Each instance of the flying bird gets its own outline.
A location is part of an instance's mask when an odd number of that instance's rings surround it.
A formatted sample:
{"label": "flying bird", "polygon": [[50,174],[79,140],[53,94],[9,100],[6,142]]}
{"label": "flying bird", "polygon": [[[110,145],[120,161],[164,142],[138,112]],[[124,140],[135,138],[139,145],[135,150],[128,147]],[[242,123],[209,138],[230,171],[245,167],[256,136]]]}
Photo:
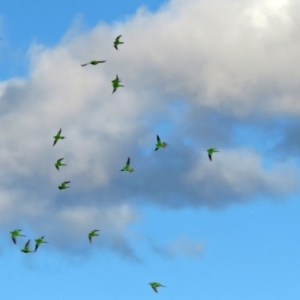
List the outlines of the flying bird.
{"label": "flying bird", "polygon": [[210,159],[211,162],[212,160],[212,155],[214,152],[218,152],[220,151],[216,150],[216,148],[209,148],[211,149],[207,149],[209,159]]}
{"label": "flying bird", "polygon": [[112,94],[116,91],[118,87],[125,87],[122,85],[120,85],[121,80],[118,78],[118,75],[116,75],[116,79],[112,80],[113,90]]}
{"label": "flying bird", "polygon": [[124,44],[124,42],[120,42],[119,40],[122,35],[120,35],[115,39],[114,44],[114,46],[117,51],[118,49],[117,45],[118,46],[120,44]]}
{"label": "flying bird", "polygon": [[35,240],[36,244],[35,245],[35,252],[36,252],[39,246],[43,243],[49,243],[43,240],[44,238],[44,236],[41,237]]}
{"label": "flying bird", "polygon": [[156,151],[160,148],[165,148],[168,144],[164,142],[161,142],[160,138],[157,134],[157,141],[155,151]]}
{"label": "flying bird", "polygon": [[16,244],[16,237],[20,236],[25,237],[27,236],[23,235],[22,235],[19,233],[23,230],[17,229],[16,230],[9,232],[11,233],[11,237],[14,243]]}
{"label": "flying bird", "polygon": [[25,253],[29,253],[34,252],[36,251],[31,251],[29,248],[30,243],[30,239],[29,239],[22,250],[21,251]]}
{"label": "flying bird", "polygon": [[85,64],[81,64],[82,68],[83,67],[90,64],[93,65],[97,65],[99,63],[103,63],[107,61],[100,61],[92,60],[94,61],[90,61],[90,62]]}
{"label": "flying bird", "polygon": [[61,190],[64,189],[68,188],[70,187],[66,186],[69,182],[70,184],[70,181],[66,181],[62,183],[61,184],[61,185],[57,187]]}
{"label": "flying bird", "polygon": [[65,158],[60,158],[60,160],[59,158],[55,164],[56,169],[59,170],[59,167],[62,166],[66,166],[66,164],[62,164],[61,161]]}
{"label": "flying bird", "polygon": [[90,232],[88,236],[90,244],[91,242],[92,244],[92,238],[96,236],[100,236],[96,233],[100,230],[94,230]]}
{"label": "flying bird", "polygon": [[65,137],[63,136],[61,136],[61,128],[58,133],[54,136],[54,141],[53,146],[56,144],[59,139],[65,139]]}
{"label": "flying bird", "polygon": [[119,171],[125,171],[132,172],[135,170],[132,168],[130,168],[130,157],[129,157],[124,168]]}
{"label": "flying bird", "polygon": [[159,284],[161,283],[155,282],[150,282],[149,284],[156,293],[158,292],[157,289],[159,287],[164,287],[166,286]]}

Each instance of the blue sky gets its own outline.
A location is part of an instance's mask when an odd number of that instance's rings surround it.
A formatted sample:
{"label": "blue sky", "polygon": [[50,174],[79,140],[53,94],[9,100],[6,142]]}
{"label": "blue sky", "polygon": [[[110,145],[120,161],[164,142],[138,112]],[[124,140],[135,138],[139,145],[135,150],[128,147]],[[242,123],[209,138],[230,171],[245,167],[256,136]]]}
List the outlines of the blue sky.
{"label": "blue sky", "polygon": [[[35,1],[5,3],[1,6],[0,23],[0,127],[0,163],[0,249],[1,299],[123,299],[131,298],[252,300],[257,299],[299,299],[299,227],[299,154],[300,150],[298,88],[300,72],[297,66],[300,45],[298,19],[300,7],[296,1],[209,0],[141,1],[99,3],[95,1],[54,1],[48,4]],[[33,248],[35,239],[44,235],[49,244],[41,245],[36,253],[24,254],[20,250],[30,237]],[[117,73],[125,86],[112,95],[111,81]],[[27,238],[19,237],[15,246],[11,241],[9,231],[20,227]],[[52,147],[53,137],[61,127],[66,138]],[[154,152],[157,133],[169,146]],[[155,294],[147,284],[155,280],[166,286]],[[113,39],[121,33],[124,43],[117,52],[113,47]],[[86,235],[93,229],[100,229],[100,234],[90,245]],[[134,173],[119,172],[129,156]],[[57,171],[53,163],[62,156],[67,166]],[[70,189],[61,191],[56,187],[64,180],[71,180]],[[206,150],[211,147],[220,149],[209,162]],[[106,64],[79,66],[92,60],[106,60]]]}

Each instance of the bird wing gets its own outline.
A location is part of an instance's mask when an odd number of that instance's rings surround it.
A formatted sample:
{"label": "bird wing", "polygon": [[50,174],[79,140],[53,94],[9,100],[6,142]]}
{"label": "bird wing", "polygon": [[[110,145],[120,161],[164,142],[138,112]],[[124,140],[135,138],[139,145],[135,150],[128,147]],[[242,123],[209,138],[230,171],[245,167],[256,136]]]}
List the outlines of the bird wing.
{"label": "bird wing", "polygon": [[161,142],[159,136],[157,134],[157,142]]}
{"label": "bird wing", "polygon": [[152,286],[153,290],[157,293],[157,288],[154,286]]}
{"label": "bird wing", "polygon": [[119,40],[122,35],[120,35],[115,39],[118,40]]}
{"label": "bird wing", "polygon": [[29,249],[30,240],[28,240],[27,243],[26,243],[24,248],[27,249]]}
{"label": "bird wing", "polygon": [[89,64],[90,63],[85,63],[87,64],[81,64],[82,68],[83,67]]}
{"label": "bird wing", "polygon": [[63,160],[65,158],[61,158],[57,160],[59,162]]}
{"label": "bird wing", "polygon": [[57,143],[57,139],[55,139],[53,145],[53,146]]}
{"label": "bird wing", "polygon": [[208,154],[208,156],[210,160],[211,161],[212,161],[212,157],[211,154]]}
{"label": "bird wing", "polygon": [[60,129],[57,135],[60,135],[62,130],[63,129]]}
{"label": "bird wing", "polygon": [[16,244],[16,239],[13,235],[12,238],[12,239],[15,244]]}
{"label": "bird wing", "polygon": [[126,166],[130,166],[130,158],[129,156],[126,164]]}
{"label": "bird wing", "polygon": [[70,181],[65,181],[64,184],[66,184],[70,183]]}

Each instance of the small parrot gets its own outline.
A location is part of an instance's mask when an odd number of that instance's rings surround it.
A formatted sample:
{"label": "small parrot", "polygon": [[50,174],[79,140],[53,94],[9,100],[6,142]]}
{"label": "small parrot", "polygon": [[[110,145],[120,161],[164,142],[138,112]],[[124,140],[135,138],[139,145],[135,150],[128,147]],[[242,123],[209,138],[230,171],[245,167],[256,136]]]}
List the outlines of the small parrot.
{"label": "small parrot", "polygon": [[31,251],[29,248],[30,243],[30,239],[29,239],[22,250],[21,251],[25,253],[31,253],[36,251]]}
{"label": "small parrot", "polygon": [[211,162],[212,160],[212,155],[214,152],[218,152],[220,151],[216,150],[216,148],[209,148],[211,149],[207,149],[209,159],[210,159]]}
{"label": "small parrot", "polygon": [[168,144],[164,142],[161,142],[161,141],[158,135],[157,136],[157,141],[155,151],[156,151],[160,148],[165,148]]}
{"label": "small parrot", "polygon": [[35,252],[36,252],[39,246],[43,243],[49,243],[43,240],[44,238],[44,236],[41,237],[35,240],[36,243],[35,248]]}
{"label": "small parrot", "polygon": [[100,236],[96,233],[100,230],[94,230],[90,232],[88,236],[90,244],[91,242],[92,244],[92,238],[96,236]]}
{"label": "small parrot", "polygon": [[65,137],[63,136],[61,136],[61,128],[55,137],[54,135],[54,141],[53,146],[56,144],[59,139],[65,139]]}
{"label": "small parrot", "polygon": [[25,237],[27,236],[23,235],[22,235],[19,233],[23,230],[17,229],[16,230],[9,232],[11,233],[11,237],[14,243],[16,244],[16,237],[20,236]]}
{"label": "small parrot", "polygon": [[117,51],[118,49],[117,45],[118,46],[120,44],[124,44],[124,42],[120,42],[119,40],[122,35],[120,35],[115,39],[114,44],[114,46]]}
{"label": "small parrot", "polygon": [[157,282],[150,282],[149,284],[156,293],[158,292],[157,289],[159,287],[165,287],[165,286]]}
{"label": "small parrot", "polygon": [[83,67],[90,64],[93,65],[97,65],[99,63],[103,63],[107,61],[98,61],[95,60],[91,61],[88,63],[80,65]]}
{"label": "small parrot", "polygon": [[66,164],[62,164],[61,161],[65,158],[60,158],[60,160],[59,158],[55,164],[56,169],[59,170],[59,167],[62,166],[66,166]]}
{"label": "small parrot", "polygon": [[132,172],[135,170],[132,168],[130,168],[130,157],[129,157],[124,168],[119,171],[125,171]]}
{"label": "small parrot", "polygon": [[125,87],[122,85],[120,85],[121,80],[118,78],[118,75],[116,75],[116,79],[112,80],[113,90],[112,94],[116,91],[118,87]]}
{"label": "small parrot", "polygon": [[70,187],[66,186],[69,182],[70,184],[70,181],[66,181],[62,183],[61,184],[61,185],[57,187],[61,190],[64,189],[68,188]]}

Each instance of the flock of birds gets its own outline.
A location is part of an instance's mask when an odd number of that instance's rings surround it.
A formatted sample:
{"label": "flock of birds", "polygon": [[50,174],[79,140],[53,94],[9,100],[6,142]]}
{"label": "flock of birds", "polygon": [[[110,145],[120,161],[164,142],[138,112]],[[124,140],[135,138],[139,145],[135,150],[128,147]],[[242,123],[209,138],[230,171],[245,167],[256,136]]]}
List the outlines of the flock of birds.
{"label": "flock of birds", "polygon": [[[44,240],[44,235],[42,237],[35,239],[35,249],[30,251],[30,238],[26,243],[24,247],[21,251],[25,253],[32,253],[37,251],[40,245],[44,243],[49,243]],[[21,234],[22,229],[16,229],[12,231],[10,231],[12,240],[16,245],[16,237],[27,237]],[[113,90],[112,94],[120,87],[125,87],[119,83],[122,81],[119,78],[117,74],[116,77],[112,82]],[[168,144],[161,141],[159,136],[157,134],[157,141],[155,147],[155,151],[161,148],[165,148]],[[120,171],[124,171],[133,172],[134,170],[130,165],[130,157],[128,157],[126,164]],[[100,230],[96,229],[91,231],[88,235],[89,242],[92,243],[93,237],[99,236],[98,231]],[[53,146],[61,139],[66,139],[61,134],[62,129],[61,128],[54,137],[54,141]],[[156,293],[158,292],[157,289],[159,287],[166,287],[158,282],[150,282],[149,284]],[[208,148],[207,151],[209,160],[212,161],[212,154],[219,151],[215,148]],[[67,189],[70,186],[66,186],[72,181],[63,181],[58,187],[59,190]],[[114,48],[118,51],[118,45],[125,43],[121,42],[120,39],[122,35],[119,35],[114,42]],[[92,65],[96,65],[100,63],[104,63],[107,61],[101,61],[93,60],[88,63],[80,65],[83,67],[90,64]],[[67,166],[62,162],[64,158],[61,158],[56,161],[55,166],[58,171],[60,166]]]}

